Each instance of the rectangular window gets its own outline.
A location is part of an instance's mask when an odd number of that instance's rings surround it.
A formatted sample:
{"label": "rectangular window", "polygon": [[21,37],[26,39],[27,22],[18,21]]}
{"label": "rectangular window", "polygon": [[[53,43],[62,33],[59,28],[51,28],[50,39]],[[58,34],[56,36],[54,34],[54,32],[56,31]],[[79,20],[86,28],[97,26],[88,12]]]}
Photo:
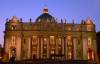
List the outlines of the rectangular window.
{"label": "rectangular window", "polygon": [[16,44],[16,37],[14,36],[12,36],[12,45],[15,46]]}
{"label": "rectangular window", "polygon": [[91,47],[92,43],[91,39],[92,38],[88,37],[88,46]]}
{"label": "rectangular window", "polygon": [[52,54],[50,55],[55,54],[55,50],[51,50],[50,52]]}
{"label": "rectangular window", "polygon": [[44,45],[48,44],[47,43],[47,38],[44,38]]}
{"label": "rectangular window", "polygon": [[58,39],[58,44],[61,45],[61,38]]}
{"label": "rectangular window", "polygon": [[37,41],[37,36],[33,36],[32,39],[32,45],[37,45],[38,39]]}
{"label": "rectangular window", "polygon": [[55,43],[54,36],[50,36],[50,45],[55,45]]}
{"label": "rectangular window", "polygon": [[68,59],[72,59],[72,52],[70,51],[68,51]]}

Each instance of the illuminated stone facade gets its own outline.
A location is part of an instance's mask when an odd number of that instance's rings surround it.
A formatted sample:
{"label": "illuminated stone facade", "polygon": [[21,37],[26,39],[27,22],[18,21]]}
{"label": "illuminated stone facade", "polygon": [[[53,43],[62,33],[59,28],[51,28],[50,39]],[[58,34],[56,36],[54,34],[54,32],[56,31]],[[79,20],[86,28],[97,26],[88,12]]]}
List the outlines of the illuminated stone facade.
{"label": "illuminated stone facade", "polygon": [[43,14],[40,15],[36,20],[37,21],[32,22],[31,18],[29,21],[30,22],[22,22],[22,19],[18,19],[14,16],[13,18],[9,20],[9,19],[6,20],[4,36],[4,45],[5,53],[6,51],[9,55],[9,58],[13,55],[15,54],[16,58],[16,60],[31,59],[53,59],[70,60],[91,60],[95,61],[96,59],[96,38],[95,25],[91,19],[81,20],[83,21],[79,24],[73,22],[68,24],[66,20],[63,20],[59,21],[52,16],[48,13],[48,9],[46,8],[43,9]]}

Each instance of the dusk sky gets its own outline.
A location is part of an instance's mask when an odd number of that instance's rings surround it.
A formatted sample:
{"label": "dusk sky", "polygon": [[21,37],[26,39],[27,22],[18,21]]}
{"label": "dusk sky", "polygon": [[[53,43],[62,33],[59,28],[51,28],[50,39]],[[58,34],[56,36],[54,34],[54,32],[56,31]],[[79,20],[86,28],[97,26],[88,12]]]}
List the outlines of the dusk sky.
{"label": "dusk sky", "polygon": [[82,18],[83,19],[87,19],[85,18],[89,17],[94,20],[94,22],[96,25],[96,31],[99,31],[100,29],[100,25],[99,27],[100,21],[100,0],[0,0],[0,42],[2,45],[4,41],[3,40],[4,37],[3,34],[4,36],[3,32],[5,29],[5,24],[6,20],[5,22],[6,18],[12,19],[11,18],[13,17],[11,16],[16,16],[18,18],[22,18],[23,20],[23,22],[28,22],[30,17],[31,19],[32,17],[33,23],[37,17],[42,14],[42,10],[44,7],[48,7],[49,11],[50,14],[59,20],[62,19],[67,19],[67,22],[71,23],[73,19],[77,22],[74,23],[81,23]]}

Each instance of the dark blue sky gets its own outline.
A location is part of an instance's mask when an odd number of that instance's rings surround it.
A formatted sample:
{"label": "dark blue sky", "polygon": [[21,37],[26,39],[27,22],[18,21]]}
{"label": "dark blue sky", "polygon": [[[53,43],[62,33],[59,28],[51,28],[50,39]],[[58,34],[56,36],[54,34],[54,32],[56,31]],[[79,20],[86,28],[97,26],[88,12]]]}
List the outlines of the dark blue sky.
{"label": "dark blue sky", "polygon": [[86,19],[88,17],[92,18],[92,20],[93,18],[96,25],[96,31],[99,31],[100,29],[100,25],[99,27],[100,21],[100,0],[0,0],[0,41],[1,39],[0,43],[3,43],[3,32],[5,29],[5,23],[6,18],[11,18],[13,16],[17,16],[19,18],[23,18],[23,21],[26,22],[28,21],[30,17],[33,19],[34,22],[35,20],[42,12],[42,10],[45,6],[48,7],[49,11],[50,14],[56,18],[58,18],[59,21],[61,18],[64,19],[66,18],[68,22],[70,22],[71,23],[74,18],[76,21],[76,23],[80,23],[82,19]]}

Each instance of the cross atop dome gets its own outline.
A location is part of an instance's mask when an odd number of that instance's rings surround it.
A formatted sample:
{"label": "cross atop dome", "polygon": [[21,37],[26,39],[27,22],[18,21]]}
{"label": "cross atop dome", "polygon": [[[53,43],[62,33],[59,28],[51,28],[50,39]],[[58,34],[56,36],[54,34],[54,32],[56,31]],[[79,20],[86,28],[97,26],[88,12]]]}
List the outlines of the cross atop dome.
{"label": "cross atop dome", "polygon": [[48,13],[48,8],[46,7],[44,8],[43,9],[43,13]]}

